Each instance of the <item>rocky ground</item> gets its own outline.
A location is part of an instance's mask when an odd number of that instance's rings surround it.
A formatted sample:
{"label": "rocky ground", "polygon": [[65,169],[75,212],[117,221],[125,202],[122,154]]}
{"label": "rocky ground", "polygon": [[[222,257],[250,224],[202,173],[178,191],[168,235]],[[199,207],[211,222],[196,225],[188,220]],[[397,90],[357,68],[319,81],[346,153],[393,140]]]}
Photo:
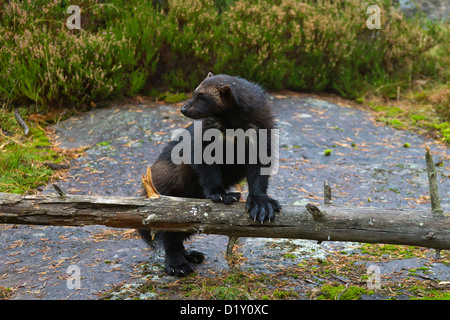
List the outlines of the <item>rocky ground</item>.
{"label": "rocky ground", "polygon": [[450,0],[397,0],[403,12],[408,16],[413,16],[419,12],[421,12],[431,19],[436,20],[444,20],[448,21],[448,19],[450,12]]}
{"label": "rocky ground", "polygon": [[[370,299],[449,298],[450,267],[448,251],[442,251],[440,260],[436,261],[432,249],[350,243],[325,242],[321,244],[305,240],[259,239],[251,238],[240,239],[234,251],[234,260],[229,265],[224,256],[228,237],[197,235],[186,245],[206,253],[206,262],[197,267],[195,275],[180,280],[162,273],[164,258],[161,251],[148,249],[133,231],[94,226],[79,228],[0,225],[0,287],[11,288],[4,296],[9,299],[127,299],[180,299],[184,298],[225,299],[284,299],[351,298]],[[270,96],[280,132],[280,166],[278,174],[272,177],[269,193],[283,203],[303,205],[309,202],[322,203],[323,181],[328,180],[333,190],[334,204],[391,208],[429,209],[428,186],[424,157],[426,144],[430,145],[435,162],[444,162],[437,168],[443,209],[450,212],[450,151],[446,146],[410,132],[393,129],[375,121],[373,115],[339,101],[291,94]],[[175,128],[184,127],[190,122],[178,112],[180,106],[151,102],[100,108],[68,119],[55,126],[55,141],[63,148],[87,148],[82,156],[71,161],[70,168],[59,184],[68,194],[77,194],[134,196],[143,194],[141,176],[156,158]],[[72,281],[73,270],[77,270],[81,276],[79,284]],[[42,192],[55,193],[49,185]],[[326,149],[333,150],[328,157],[323,153]]]}

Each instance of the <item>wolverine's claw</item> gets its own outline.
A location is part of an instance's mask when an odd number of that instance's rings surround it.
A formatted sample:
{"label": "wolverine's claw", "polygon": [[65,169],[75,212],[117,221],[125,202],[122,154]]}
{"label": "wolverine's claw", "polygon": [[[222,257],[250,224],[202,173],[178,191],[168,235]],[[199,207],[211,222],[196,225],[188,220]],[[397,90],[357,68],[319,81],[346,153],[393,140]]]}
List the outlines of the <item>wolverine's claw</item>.
{"label": "wolverine's claw", "polygon": [[215,202],[222,202],[227,205],[232,203],[234,202],[238,202],[241,196],[241,194],[237,192],[231,192],[229,193],[213,193],[208,196],[208,198]]}
{"label": "wolverine's claw", "polygon": [[266,221],[271,222],[275,221],[275,212],[279,212],[281,209],[281,207],[277,201],[273,199],[266,195],[260,196],[254,196],[252,195],[247,198],[247,202],[246,206],[250,219],[255,221],[259,221],[262,225]]}

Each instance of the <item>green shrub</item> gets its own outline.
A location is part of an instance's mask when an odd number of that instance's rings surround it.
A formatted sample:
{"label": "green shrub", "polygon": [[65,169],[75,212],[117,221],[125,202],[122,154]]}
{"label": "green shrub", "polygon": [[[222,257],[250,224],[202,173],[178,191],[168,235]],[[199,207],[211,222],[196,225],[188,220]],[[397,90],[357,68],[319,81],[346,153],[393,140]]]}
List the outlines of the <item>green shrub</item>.
{"label": "green shrub", "polygon": [[69,14],[65,14],[66,7],[44,1],[40,7],[39,2],[35,5],[43,10],[36,10],[25,2],[3,4],[3,9],[0,14],[0,33],[3,39],[3,45],[0,55],[0,92],[2,100],[9,99],[19,104],[31,101],[43,105],[68,101],[74,104],[128,94],[132,95],[141,90],[149,76],[155,71],[158,46],[154,47],[154,35],[157,31],[156,11],[150,6],[141,5],[139,10],[121,8],[119,16],[110,19],[110,11],[118,11],[115,6],[101,6],[85,1],[79,7],[86,8],[86,18],[94,21],[101,16],[107,20],[104,27],[100,29],[93,23],[84,30],[69,30],[64,24]]}
{"label": "green shrub", "polygon": [[441,117],[444,121],[449,121],[450,123],[450,82],[448,85],[440,88],[435,88],[432,92],[428,98],[428,99],[434,106],[436,111]]}
{"label": "green shrub", "polygon": [[411,80],[414,62],[419,59],[435,42],[427,33],[434,31],[433,24],[428,24],[428,32],[415,21],[405,20],[400,13],[392,8],[390,1],[379,1],[383,27],[379,30],[369,30],[366,26],[367,15],[365,9],[373,3],[366,1],[339,1],[297,1],[289,0],[243,1],[236,1],[230,9],[222,14],[221,35],[216,51],[220,52],[215,65],[215,70],[243,75],[272,89],[284,88],[311,91],[334,90],[347,97],[355,97],[374,87],[388,95],[395,95],[398,85],[408,86]]}
{"label": "green shrub", "polygon": [[161,79],[163,83],[175,89],[190,91],[198,85],[213,68],[213,62],[216,58],[217,54],[213,49],[215,40],[217,42],[218,11],[212,0],[194,0],[190,1],[182,0],[170,0],[168,4],[169,11],[165,17],[163,24],[160,28],[162,40],[160,69],[162,74]]}
{"label": "green shrub", "polygon": [[[0,2],[0,101],[16,105],[32,104],[42,106],[68,103],[75,105],[95,100],[153,92],[156,86],[190,91],[210,72],[238,75],[259,83],[269,89],[287,89],[307,91],[332,91],[349,98],[360,97],[369,92],[390,96],[395,96],[398,87],[407,88],[416,76],[434,76],[444,81],[448,71],[449,52],[445,40],[449,27],[421,19],[405,19],[391,4],[391,0],[368,1],[350,0],[343,1],[283,0],[160,0],[133,2],[122,0],[97,1],[84,0],[77,3],[82,10],[82,30],[69,30],[66,26],[68,1],[17,1]],[[366,7],[377,3],[381,8],[381,29],[369,30],[366,25],[367,18]],[[446,111],[446,105],[441,103],[437,107]]]}
{"label": "green shrub", "polygon": [[[59,163],[65,160],[64,155],[51,148],[51,143],[46,135],[45,131],[41,126],[42,123],[38,124],[32,121],[28,121],[29,133],[26,137],[22,135],[23,130],[16,121],[14,116],[14,112],[9,112],[3,108],[0,108],[0,192],[18,193],[22,194],[41,185],[46,184],[54,173],[54,171],[44,163]],[[22,114],[24,113],[21,108]]]}

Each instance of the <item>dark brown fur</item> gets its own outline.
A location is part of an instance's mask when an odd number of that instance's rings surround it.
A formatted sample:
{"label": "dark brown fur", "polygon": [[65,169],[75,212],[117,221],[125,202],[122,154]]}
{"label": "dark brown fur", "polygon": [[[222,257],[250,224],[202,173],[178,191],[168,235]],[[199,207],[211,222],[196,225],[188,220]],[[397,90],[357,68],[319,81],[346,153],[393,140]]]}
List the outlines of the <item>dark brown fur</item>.
{"label": "dark brown fur", "polygon": [[[266,220],[273,221],[275,217],[275,212],[279,212],[281,208],[278,202],[267,195],[268,181],[268,176],[260,174],[260,168],[265,167],[261,163],[251,164],[247,161],[243,164],[181,164],[177,165],[172,162],[171,155],[172,150],[179,141],[170,141],[152,167],[152,175],[154,184],[159,193],[165,195],[195,198],[208,198],[216,202],[223,202],[227,204],[238,201],[241,195],[236,192],[227,191],[246,177],[249,189],[246,206],[249,217],[262,223]],[[193,119],[201,119],[203,132],[211,128],[220,129],[225,136],[225,129],[274,129],[274,120],[272,112],[266,100],[267,93],[259,86],[243,79],[226,75],[220,75],[214,76],[210,74],[195,90],[193,96],[181,110],[184,115]],[[204,256],[201,252],[194,251],[188,252],[184,249],[183,241],[190,235],[185,233],[163,232],[158,234],[162,240],[166,254],[166,265],[165,270],[169,275],[184,276],[194,271],[192,263],[203,262]],[[150,231],[138,230],[144,240],[151,243]],[[188,129],[192,138],[194,125],[190,125]],[[207,145],[211,142],[203,142],[203,150]],[[268,151],[271,146],[268,140]]]}

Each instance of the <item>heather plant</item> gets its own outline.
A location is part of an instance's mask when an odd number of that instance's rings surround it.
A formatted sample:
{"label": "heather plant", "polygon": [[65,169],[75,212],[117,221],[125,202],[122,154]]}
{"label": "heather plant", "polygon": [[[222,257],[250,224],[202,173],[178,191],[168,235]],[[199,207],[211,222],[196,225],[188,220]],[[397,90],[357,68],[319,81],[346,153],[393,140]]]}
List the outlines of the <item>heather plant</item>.
{"label": "heather plant", "polygon": [[382,28],[378,30],[369,30],[366,25],[367,17],[366,8],[374,2],[353,0],[347,1],[300,1],[289,0],[274,1],[241,1],[235,2],[231,9],[222,14],[221,35],[216,51],[228,53],[217,56],[215,68],[221,70],[230,70],[237,74],[242,74],[271,88],[284,88],[313,91],[332,90],[348,97],[355,97],[372,88],[383,88],[386,93],[394,92],[399,84],[406,86],[410,84],[414,65],[435,42],[428,34],[432,31],[433,25],[428,26],[431,30],[426,31],[415,21],[406,21],[399,12],[392,8],[390,1],[377,1],[381,9]]}
{"label": "heather plant", "polygon": [[215,43],[214,51],[221,53],[225,52],[228,54],[219,54],[214,66],[214,70],[227,70],[231,74],[245,75],[249,79],[260,83],[269,88],[277,89],[281,88],[282,81],[288,71],[288,58],[284,57],[285,47],[281,45],[281,40],[288,33],[290,22],[286,21],[279,25],[285,18],[289,18],[281,8],[273,5],[269,2],[245,1],[236,1],[230,10],[222,13],[222,22],[220,26],[219,39]]}
{"label": "heather plant", "polygon": [[213,67],[213,62],[222,54],[230,54],[226,52],[222,53],[214,50],[214,44],[218,39],[219,25],[218,12],[217,8],[212,0],[169,0],[167,4],[168,6],[168,12],[160,28],[162,44],[161,47],[161,62],[159,71],[161,72],[161,81],[175,89],[191,90],[193,85],[200,82]]}
{"label": "heather plant", "polygon": [[[77,5],[81,8],[81,29],[69,30],[66,25],[68,1],[28,1],[0,2],[0,101],[16,105],[79,105],[85,102],[146,92],[162,87],[185,91],[191,90],[209,71],[241,76],[259,83],[269,89],[288,89],[306,91],[332,91],[349,98],[361,97],[369,92],[394,97],[399,87],[408,88],[416,77],[438,76],[444,83],[448,68],[448,48],[441,47],[435,50],[440,55],[430,54],[430,48],[443,41],[445,35],[436,23],[426,22],[422,19],[405,19],[399,11],[393,8],[391,0],[350,0],[342,1],[320,0],[168,0],[139,1],[111,0],[107,2],[90,0],[79,1]],[[381,8],[381,29],[367,29],[367,7],[374,4]]]}
{"label": "heather plant", "polygon": [[[66,101],[75,104],[117,96],[125,93],[133,95],[143,88],[148,78],[155,71],[158,47],[155,47],[156,19],[144,13],[158,14],[151,6],[149,11],[119,9],[115,6],[103,6],[86,1],[79,5],[86,8],[85,28],[80,30],[69,30],[65,25],[67,17],[66,6],[61,6],[57,1],[40,6],[41,3],[28,1],[8,4],[4,4],[1,13],[0,35],[2,33],[2,45],[0,53],[0,96],[2,100],[13,101],[18,104],[33,101],[36,105],[61,104]],[[100,29],[95,21],[109,18],[111,10],[120,11],[120,17],[112,18]],[[40,7],[43,11],[36,11],[36,7]]]}
{"label": "heather plant", "polygon": [[434,105],[437,112],[440,115],[443,120],[450,122],[450,83],[445,86],[439,87],[432,90],[431,94],[429,95],[428,100]]}

